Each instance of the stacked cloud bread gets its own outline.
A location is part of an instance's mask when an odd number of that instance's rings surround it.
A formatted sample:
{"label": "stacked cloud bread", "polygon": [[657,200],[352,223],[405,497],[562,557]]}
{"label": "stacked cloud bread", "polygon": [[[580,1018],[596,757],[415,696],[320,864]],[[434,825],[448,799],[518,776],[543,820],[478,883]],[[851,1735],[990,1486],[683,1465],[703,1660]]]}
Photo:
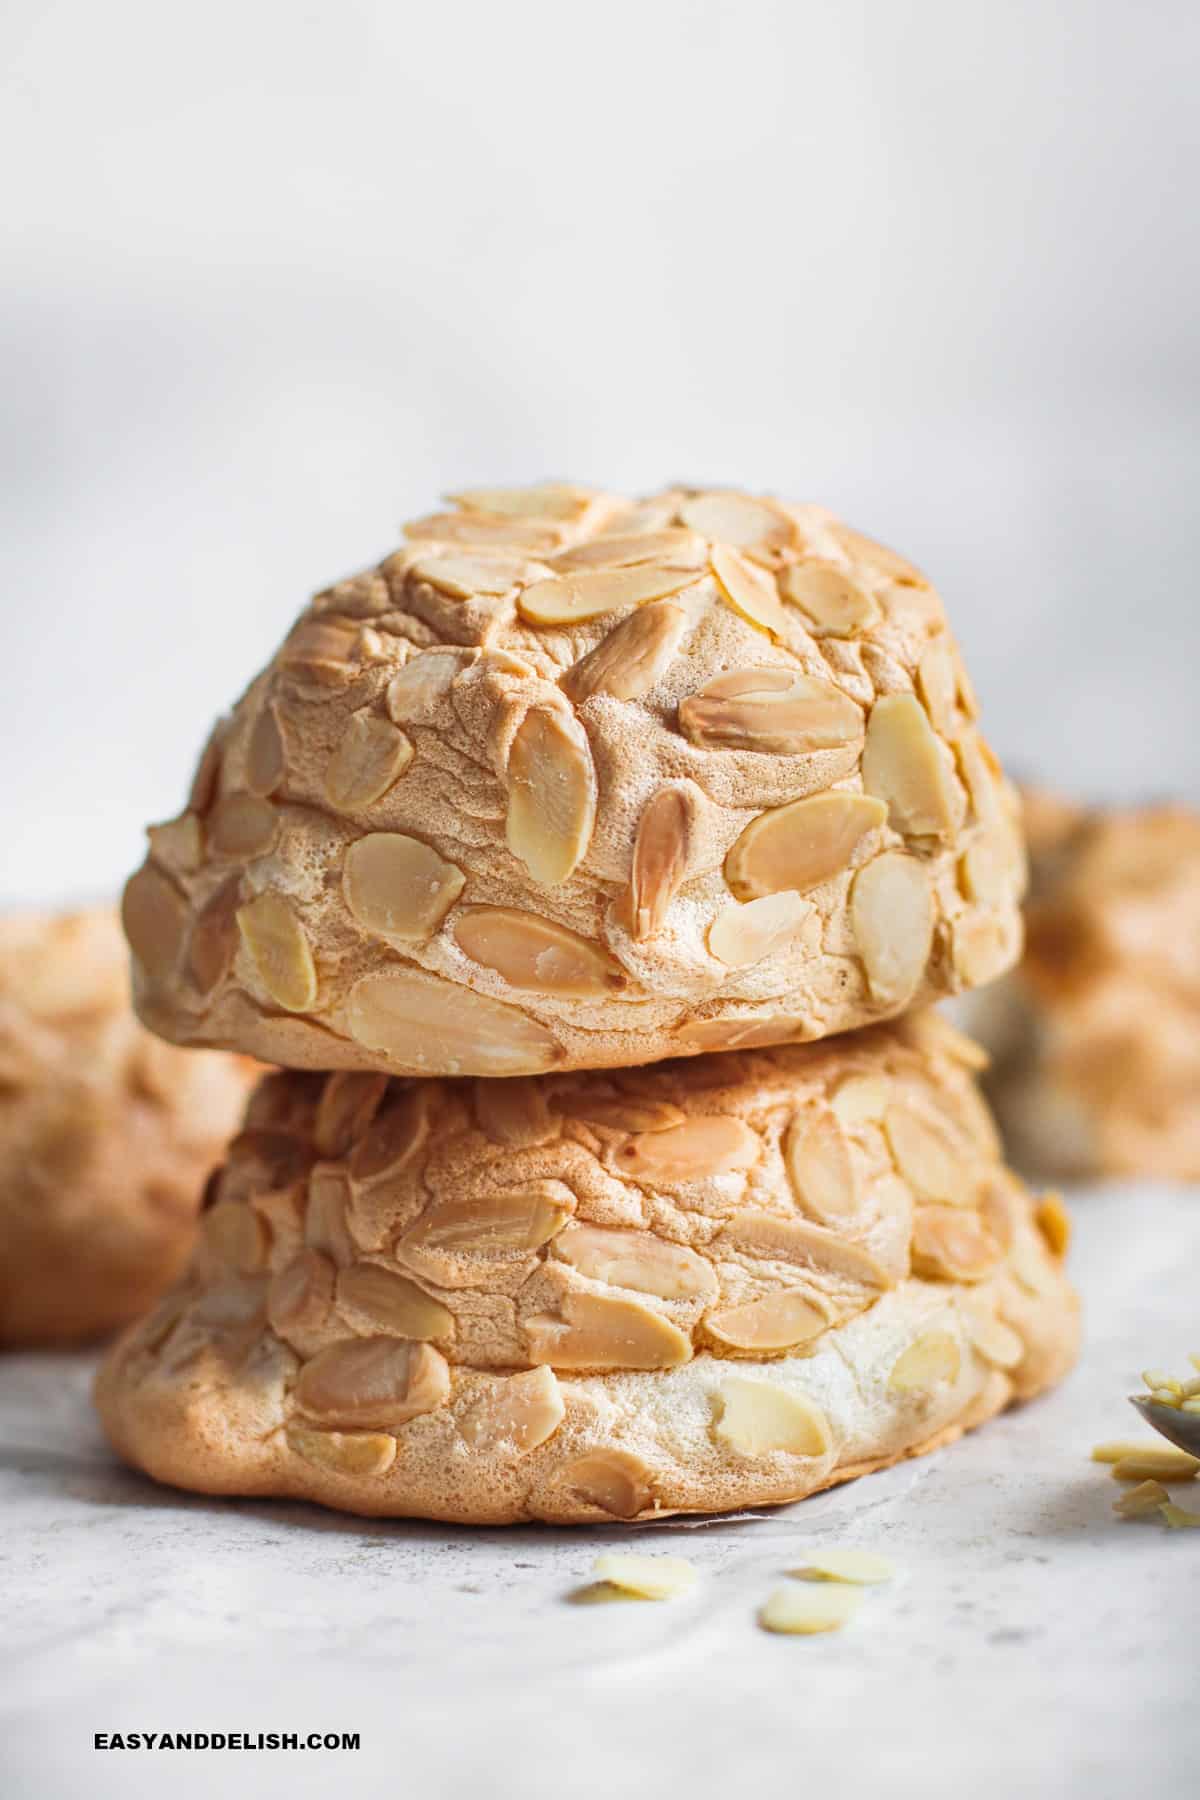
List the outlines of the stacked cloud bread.
{"label": "stacked cloud bread", "polygon": [[1018,957],[1024,864],[1015,800],[975,723],[975,702],[936,593],[917,569],[822,510],[730,493],[675,490],[638,503],[566,485],[463,493],[378,568],[318,595],[206,748],[186,811],[159,828],[123,903],[142,1020],[176,1044],[231,1048],[285,1065],[257,1093],[211,1192],[201,1248],[175,1292],[114,1348],[97,1384],[101,1415],[118,1450],[160,1478],[213,1492],[305,1495],[348,1510],[476,1521],[621,1519],[787,1500],[932,1446],[1059,1377],[1075,1354],[1076,1306],[1061,1272],[1065,1218],[1006,1171],[973,1078],[974,1050],[924,1007],[1003,972]]}

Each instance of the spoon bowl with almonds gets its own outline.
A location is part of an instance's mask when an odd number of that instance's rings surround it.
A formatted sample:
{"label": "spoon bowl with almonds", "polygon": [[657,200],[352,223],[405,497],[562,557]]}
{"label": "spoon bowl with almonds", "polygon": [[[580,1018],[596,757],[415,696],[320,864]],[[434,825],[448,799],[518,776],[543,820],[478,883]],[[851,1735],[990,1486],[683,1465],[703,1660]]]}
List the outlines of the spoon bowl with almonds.
{"label": "spoon bowl with almonds", "polygon": [[[1145,1370],[1142,1377],[1147,1391],[1130,1397],[1131,1403],[1146,1422],[1178,1448],[1200,1459],[1200,1373],[1183,1381],[1157,1370]],[[1190,1358],[1194,1368],[1200,1371],[1200,1354]]]}

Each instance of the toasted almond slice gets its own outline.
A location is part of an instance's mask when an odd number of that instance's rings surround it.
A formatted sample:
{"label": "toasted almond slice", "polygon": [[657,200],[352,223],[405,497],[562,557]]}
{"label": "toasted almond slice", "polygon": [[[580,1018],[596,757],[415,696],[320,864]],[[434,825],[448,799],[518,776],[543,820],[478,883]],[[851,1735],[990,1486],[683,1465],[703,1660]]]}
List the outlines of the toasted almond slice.
{"label": "toasted almond slice", "polygon": [[325,780],[325,795],[332,806],[341,811],[360,811],[378,801],[404,772],[412,760],[413,746],[407,736],[388,720],[363,712],[351,717],[327,768]]}
{"label": "toasted almond slice", "polygon": [[560,1050],[550,1032],[515,1008],[424,972],[407,971],[364,975],[350,991],[346,1011],[347,1028],[358,1043],[409,1070],[435,1074],[520,1075],[543,1072],[557,1062]]}
{"label": "toasted almond slice", "polygon": [[199,816],[192,811],[186,811],[177,818],[146,827],[152,860],[171,868],[193,873],[203,865],[205,853],[204,832]]}
{"label": "toasted almond slice", "polygon": [[1018,1367],[1024,1359],[1025,1349],[1023,1341],[1017,1332],[990,1313],[980,1313],[969,1318],[968,1329],[972,1345],[989,1364],[1006,1371]]}
{"label": "toasted almond slice", "polygon": [[838,520],[832,520],[827,528],[840,547],[853,562],[873,576],[881,576],[893,581],[924,587],[929,585],[926,577],[913,564],[893,550]]}
{"label": "toasted almond slice", "polygon": [[886,809],[879,800],[853,793],[829,792],[785,804],[760,814],[743,831],[725,858],[725,876],[738,899],[750,900],[786,889],[808,891],[846,869],[863,839],[886,821]]}
{"label": "toasted almond slice", "polygon": [[445,1358],[428,1344],[384,1336],[340,1341],[318,1352],[301,1370],[294,1389],[296,1403],[307,1415],[327,1423],[352,1427],[394,1429],[416,1416],[436,1410],[448,1400],[450,1389],[449,1371]]}
{"label": "toasted almond slice", "polygon": [[1019,891],[1022,879],[1022,862],[1013,834],[1007,830],[993,829],[976,838],[965,850],[958,864],[960,886],[966,898],[981,906],[998,908],[1009,904]]}
{"label": "toasted almond slice", "polygon": [[984,1048],[952,1024],[945,1014],[932,1007],[906,1017],[901,1023],[906,1036],[910,1037],[921,1047],[937,1055],[947,1056],[953,1061],[974,1072],[982,1072],[990,1066],[990,1056]]}
{"label": "toasted almond slice", "polygon": [[274,891],[265,891],[236,912],[237,925],[248,954],[265,988],[275,1002],[287,1012],[304,1012],[313,1007],[317,998],[317,976],[311,948],[303,927],[286,900]]}
{"label": "toasted almond slice", "polygon": [[905,836],[949,838],[961,827],[966,804],[949,755],[931,727],[926,713],[912,693],[887,694],[875,702],[868,721],[862,759],[863,789],[886,803],[892,827]]}
{"label": "toasted almond slice", "polygon": [[495,598],[511,591],[530,566],[526,559],[517,557],[471,555],[467,554],[442,554],[417,558],[410,571],[414,579],[426,582],[450,598],[468,600],[478,596]]}
{"label": "toasted almond slice", "polygon": [[484,1393],[474,1400],[458,1421],[459,1433],[473,1448],[488,1452],[526,1454],[552,1437],[566,1414],[561,1388],[552,1370],[545,1366],[490,1381]]}
{"label": "toasted almond slice", "polygon": [[718,1243],[731,1245],[749,1255],[766,1261],[787,1261],[830,1272],[867,1288],[884,1290],[894,1285],[893,1278],[869,1252],[836,1232],[800,1219],[752,1211],[743,1211],[735,1215],[721,1232]]}
{"label": "toasted almond slice", "polygon": [[565,673],[560,683],[563,692],[578,706],[597,693],[621,700],[637,699],[655,685],[672,660],[688,621],[685,611],[668,601],[653,602],[628,615],[590,652]]}
{"label": "toasted almond slice", "polygon": [[800,754],[856,742],[863,736],[864,724],[860,707],[832,683],[780,665],[732,669],[716,676],[679,705],[679,723],[686,737],[703,748],[732,749],[779,754]]}
{"label": "toasted almond slice", "polygon": [[494,1142],[525,1148],[553,1141],[561,1135],[563,1122],[560,1114],[552,1112],[544,1086],[531,1079],[516,1077],[500,1082],[479,1079],[474,1085],[474,1106],[477,1121],[482,1131]]}
{"label": "toasted almond slice", "polygon": [[972,1172],[961,1149],[937,1120],[904,1103],[898,1103],[889,1108],[884,1121],[885,1131],[899,1172],[921,1198],[953,1204],[970,1203],[973,1196]]}
{"label": "toasted almond slice", "polygon": [[491,1194],[460,1194],[435,1199],[399,1242],[403,1253],[415,1248],[474,1254],[530,1252],[541,1247],[563,1230],[574,1208],[574,1195],[558,1180],[534,1180],[512,1190]]}
{"label": "toasted almond slice", "polygon": [[635,607],[673,595],[697,580],[697,570],[657,563],[648,563],[628,568],[591,570],[539,580],[522,590],[517,602],[518,611],[527,622],[537,625],[572,625],[627,607]]}
{"label": "toasted almond slice", "polygon": [[852,1153],[835,1114],[817,1106],[805,1106],[794,1112],[784,1138],[784,1159],[792,1189],[801,1207],[822,1225],[844,1225],[855,1218],[861,1201]]}
{"label": "toasted almond slice", "polygon": [[685,500],[679,507],[679,516],[685,525],[706,538],[744,551],[771,554],[788,547],[795,540],[794,522],[772,502],[733,491],[715,491],[700,494]]}
{"label": "toasted almond slice", "polygon": [[805,926],[818,918],[812,904],[793,891],[786,890],[744,903],[733,902],[718,913],[709,927],[707,941],[710,952],[729,967],[744,967],[754,964],[794,940]]}
{"label": "toasted almond slice", "polygon": [[943,1383],[956,1381],[960,1374],[962,1358],[958,1341],[946,1331],[931,1331],[920,1336],[904,1351],[892,1366],[887,1384],[890,1393],[925,1393]]}
{"label": "toasted almond slice", "polygon": [[124,932],[136,959],[154,981],[167,979],[173,971],[183,947],[188,915],[184,899],[168,879],[150,864],[146,864],[128,880],[123,894],[121,912]]}
{"label": "toasted almond slice", "polygon": [[587,738],[572,715],[536,705],[529,709],[512,742],[506,776],[508,795],[506,838],[509,850],[524,863],[534,881],[556,887],[567,880],[588,850],[594,824],[596,804],[596,779]]}
{"label": "toasted almond slice", "polygon": [[274,709],[269,703],[264,705],[256,720],[247,745],[246,768],[246,785],[252,795],[268,800],[282,783],[286,770],[286,755],[282,736]]}
{"label": "toasted almond slice", "polygon": [[561,1303],[561,1317],[538,1315],[525,1319],[524,1326],[531,1361],[563,1369],[646,1369],[676,1367],[691,1360],[691,1341],[668,1319],[642,1303],[624,1298],[587,1292],[567,1292]]}
{"label": "toasted almond slice", "polygon": [[692,1182],[753,1168],[761,1156],[761,1143],[756,1132],[742,1120],[724,1115],[697,1115],[681,1124],[638,1134],[617,1150],[615,1160],[622,1172],[653,1185]]}
{"label": "toasted almond slice", "polygon": [[545,482],[516,488],[472,488],[446,496],[456,505],[465,510],[499,517],[553,519],[571,522],[580,519],[596,496],[595,491],[569,483]]}
{"label": "toasted almond slice", "polygon": [[630,1452],[614,1449],[600,1449],[575,1459],[563,1471],[564,1484],[578,1497],[615,1517],[631,1519],[650,1509],[654,1500],[652,1473],[643,1459]]}
{"label": "toasted almond slice", "polygon": [[237,1201],[220,1201],[203,1215],[202,1228],[205,1242],[221,1263],[240,1274],[249,1275],[258,1273],[265,1263],[269,1242],[269,1232],[266,1223],[251,1207]]}
{"label": "toasted almond slice", "polygon": [[755,1457],[781,1452],[806,1458],[823,1457],[831,1451],[833,1443],[829,1422],[823,1412],[805,1397],[765,1381],[734,1377],[723,1380],[714,1397],[719,1410],[713,1433],[741,1455]]}
{"label": "toasted almond slice", "polygon": [[599,946],[551,920],[513,908],[475,907],[460,911],[451,931],[458,946],[474,961],[499,973],[509,985],[521,990],[584,997],[608,994],[626,987],[626,976],[618,963]]}
{"label": "toasted almond slice", "polygon": [[596,1580],[607,1583],[637,1597],[653,1600],[668,1600],[689,1591],[696,1583],[698,1572],[694,1565],[685,1559],[672,1556],[609,1552],[598,1557],[593,1564],[592,1573]]}
{"label": "toasted almond slice", "polygon": [[379,1264],[357,1262],[341,1271],[337,1278],[336,1298],[339,1309],[345,1314],[360,1318],[368,1332],[421,1341],[451,1338],[454,1334],[454,1314],[421,1289],[415,1282]]}
{"label": "toasted almond slice", "polygon": [[1154,1515],[1164,1503],[1170,1503],[1168,1490],[1159,1482],[1150,1478],[1120,1494],[1114,1502],[1112,1510],[1121,1517],[1132,1518]]}
{"label": "toasted almond slice", "polygon": [[563,525],[539,517],[532,519],[475,514],[442,513],[429,515],[406,523],[403,529],[408,538],[420,541],[433,541],[449,544],[508,549],[519,547],[537,555],[557,550],[566,534]]}
{"label": "toasted almond slice", "polygon": [[1072,1229],[1071,1218],[1064,1205],[1061,1196],[1055,1193],[1048,1193],[1035,1206],[1035,1221],[1053,1255],[1058,1258],[1065,1257],[1071,1241]]}
{"label": "toasted almond slice", "polygon": [[682,1053],[689,1054],[770,1046],[794,1040],[804,1041],[813,1035],[810,1021],[799,1015],[773,1015],[765,1018],[728,1017],[719,1016],[689,1020],[675,1029],[674,1040]]}
{"label": "toasted almond slice", "polygon": [[754,626],[776,637],[787,637],[789,623],[785,609],[779,599],[775,581],[768,571],[761,569],[734,550],[722,545],[711,548],[710,563],[722,596],[736,612]]}
{"label": "toasted almond slice", "polygon": [[235,958],[239,937],[236,917],[240,898],[241,878],[235,873],[208,899],[196,917],[189,941],[187,959],[188,969],[199,992],[204,995],[210,994],[226,976]]}
{"label": "toasted almond slice", "polygon": [[329,1258],[311,1247],[305,1247],[273,1276],[268,1290],[267,1317],[272,1330],[287,1342],[294,1333],[318,1330],[326,1323],[332,1310],[336,1268]]}
{"label": "toasted almond slice", "polygon": [[285,1433],[289,1449],[303,1460],[323,1470],[352,1477],[376,1476],[386,1473],[396,1458],[397,1444],[394,1436],[380,1433],[316,1431],[291,1423]]}
{"label": "toasted almond slice", "polygon": [[935,907],[929,875],[918,859],[898,852],[885,852],[858,870],[851,892],[851,917],[873,1000],[892,1009],[908,1002],[921,984],[932,947]]}
{"label": "toasted almond slice", "polygon": [[880,617],[880,607],[868,589],[839,565],[814,558],[808,558],[784,568],[779,579],[780,589],[785,599],[802,610],[814,635],[821,637],[851,637],[873,624]]}
{"label": "toasted almond slice", "polygon": [[707,1314],[703,1322],[706,1333],[725,1346],[757,1354],[791,1348],[821,1336],[831,1323],[830,1313],[815,1296],[798,1289],[780,1289],[756,1299]]}
{"label": "toasted almond slice", "polygon": [[313,1125],[313,1139],[319,1154],[327,1158],[339,1158],[347,1155],[367,1132],[387,1090],[388,1079],[385,1075],[353,1071],[338,1071],[326,1079],[318,1104]]}
{"label": "toasted almond slice", "polygon": [[702,569],[707,563],[707,547],[701,538],[691,531],[677,528],[593,538],[564,550],[548,560],[557,573],[597,569],[616,569],[651,562],[663,563],[676,568]]}
{"label": "toasted almond slice", "polygon": [[850,1584],[858,1586],[880,1585],[892,1581],[896,1572],[895,1567],[889,1559],[876,1553],[854,1549],[829,1548],[815,1551],[808,1556],[801,1572],[804,1578]]}
{"label": "toasted almond slice", "polygon": [[266,800],[249,793],[229,793],[217,801],[208,819],[207,836],[208,849],[216,857],[240,860],[249,860],[265,854],[272,848],[278,833],[279,821],[275,808]]}
{"label": "toasted almond slice", "polygon": [[386,1179],[391,1183],[405,1171],[413,1168],[428,1142],[430,1134],[430,1090],[422,1083],[405,1089],[396,1083],[363,1137],[352,1148],[348,1169],[354,1181],[364,1183]]}
{"label": "toasted almond slice", "polygon": [[760,1610],[758,1617],[760,1626],[771,1633],[790,1635],[814,1635],[842,1629],[854,1616],[862,1605],[863,1595],[861,1589],[848,1585],[832,1583],[817,1584],[792,1582],[774,1590]]}
{"label": "toasted almond slice", "polygon": [[686,1113],[672,1102],[639,1098],[634,1095],[595,1096],[586,1089],[577,1095],[572,1095],[569,1106],[571,1116],[586,1123],[628,1134],[661,1130],[686,1123]]}
{"label": "toasted almond slice", "polygon": [[914,1221],[912,1247],[912,1266],[914,1274],[928,1279],[967,1282],[983,1280],[994,1271],[1002,1256],[1001,1248],[982,1222],[974,1215],[954,1207],[918,1207]]}
{"label": "toasted almond slice", "polygon": [[465,876],[423,841],[400,833],[372,833],[351,844],[344,858],[343,891],[349,912],[359,925],[370,932],[401,942],[425,943],[438,929],[464,888]]}
{"label": "toasted almond slice", "polygon": [[917,688],[935,729],[948,739],[953,736],[957,722],[958,675],[951,641],[946,633],[942,633],[932,639],[922,654],[917,673]]}
{"label": "toasted almond slice", "polygon": [[632,937],[639,943],[653,937],[662,929],[673,898],[686,877],[701,804],[697,791],[690,782],[667,784],[657,790],[643,808],[635,841],[630,880],[629,905]]}
{"label": "toasted almond slice", "polygon": [[837,1087],[830,1099],[831,1109],[843,1126],[849,1128],[868,1122],[880,1122],[886,1112],[893,1090],[891,1082],[884,1075],[863,1074],[847,1076]]}
{"label": "toasted almond slice", "polygon": [[441,701],[445,698],[454,682],[478,657],[477,650],[455,649],[449,650],[440,647],[424,651],[412,657],[392,679],[387,688],[386,701],[390,717],[398,725],[426,725],[432,722]]}
{"label": "toasted almond slice", "polygon": [[711,1266],[697,1252],[667,1241],[650,1232],[571,1223],[555,1239],[554,1253],[589,1279],[669,1299],[714,1298],[717,1292],[717,1281]]}
{"label": "toasted almond slice", "polygon": [[1154,1479],[1167,1482],[1195,1479],[1200,1469],[1200,1460],[1166,1443],[1147,1447],[1123,1458],[1113,1465],[1111,1472],[1115,1479],[1123,1481]]}
{"label": "toasted almond slice", "polygon": [[1010,967],[1019,951],[1020,939],[1006,928],[1005,921],[987,912],[968,913],[954,922],[951,937],[951,958],[957,979],[964,987],[976,987],[985,985],[1002,974]]}

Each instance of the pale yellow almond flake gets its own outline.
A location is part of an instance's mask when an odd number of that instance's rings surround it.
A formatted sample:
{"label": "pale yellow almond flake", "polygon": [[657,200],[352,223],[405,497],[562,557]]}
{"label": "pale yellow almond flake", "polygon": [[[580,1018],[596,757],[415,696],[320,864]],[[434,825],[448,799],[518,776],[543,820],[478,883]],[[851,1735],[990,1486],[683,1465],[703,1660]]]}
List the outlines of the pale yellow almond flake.
{"label": "pale yellow almond flake", "polygon": [[891,1581],[896,1573],[895,1567],[889,1559],[879,1554],[863,1550],[831,1548],[814,1552],[808,1556],[798,1574],[805,1579],[843,1583],[859,1586],[879,1585]]}
{"label": "pale yellow almond flake", "polygon": [[237,926],[248,953],[267,992],[285,1011],[302,1012],[312,1009],[317,997],[317,975],[311,947],[305,930],[286,900],[274,891],[265,891],[236,912]]}
{"label": "pale yellow almond flake", "polygon": [[635,607],[671,596],[698,580],[697,570],[658,564],[645,564],[628,568],[585,571],[542,579],[524,588],[517,599],[517,610],[528,623],[541,626],[578,624],[626,607]]}
{"label": "pale yellow almond flake", "polygon": [[731,548],[722,545],[712,547],[710,562],[722,596],[737,613],[757,628],[777,638],[786,638],[789,628],[787,613],[779,598],[774,577]]}
{"label": "pale yellow almond flake", "polygon": [[665,1600],[677,1597],[691,1589],[699,1577],[695,1566],[684,1558],[662,1555],[643,1555],[627,1552],[609,1552],[598,1557],[591,1568],[594,1578],[638,1597],[651,1600]]}
{"label": "pale yellow almond flake", "polygon": [[816,1635],[842,1629],[858,1612],[864,1597],[861,1589],[847,1584],[829,1583],[816,1584],[793,1582],[775,1589],[758,1614],[759,1625],[769,1632],[788,1635]]}
{"label": "pale yellow almond flake", "polygon": [[713,1433],[741,1455],[753,1457],[782,1453],[808,1458],[824,1457],[832,1448],[832,1434],[825,1413],[804,1397],[764,1381],[735,1377],[724,1380],[715,1394],[717,1417]]}

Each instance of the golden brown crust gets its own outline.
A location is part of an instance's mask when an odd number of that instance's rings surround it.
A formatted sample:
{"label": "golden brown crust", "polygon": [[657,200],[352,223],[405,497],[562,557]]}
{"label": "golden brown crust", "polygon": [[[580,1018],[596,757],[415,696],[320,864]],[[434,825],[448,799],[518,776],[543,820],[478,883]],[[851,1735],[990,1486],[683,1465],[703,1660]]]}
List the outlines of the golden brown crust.
{"label": "golden brown crust", "polygon": [[988,1087],[1015,1157],[1030,1168],[1076,1176],[1137,1175],[1200,1180],[1200,816],[1182,807],[1167,805],[1124,811],[1086,811],[1036,793],[1025,796],[1033,874],[1026,955],[1018,970],[978,1003],[973,1020],[996,1054]]}
{"label": "golden brown crust", "polygon": [[159,1042],[139,1026],[129,1006],[127,953],[115,912],[101,909],[53,916],[25,914],[0,917],[0,1345],[78,1342],[123,1325],[146,1310],[179,1274],[194,1241],[199,1188],[261,1070],[246,1060],[217,1053],[187,1055]]}
{"label": "golden brown crust", "polygon": [[202,1242],[182,1285],[112,1350],[97,1384],[101,1416],[117,1450],[155,1477],[207,1492],[292,1495],[359,1512],[499,1523],[532,1518],[570,1522],[785,1502],[925,1448],[1059,1379],[1076,1352],[1076,1304],[1062,1272],[1062,1213],[1044,1215],[1000,1162],[995,1133],[972,1082],[975,1048],[929,1013],[823,1044],[720,1054],[638,1070],[500,1081],[382,1081],[377,1076],[278,1074],[262,1083],[213,1188]]}
{"label": "golden brown crust", "polygon": [[411,525],[409,543],[379,567],[318,595],[210,743],[184,815],[152,831],[150,856],[125,893],[139,1012],[150,1027],[178,1043],[228,1045],[289,1066],[508,1076],[557,1069],[638,1065],[673,1055],[832,1035],[993,978],[1018,955],[1023,868],[1010,791],[976,726],[974,702],[937,595],[917,569],[823,511],[732,495],[676,491],[637,506],[609,495],[551,486],[460,497],[460,509]]}

